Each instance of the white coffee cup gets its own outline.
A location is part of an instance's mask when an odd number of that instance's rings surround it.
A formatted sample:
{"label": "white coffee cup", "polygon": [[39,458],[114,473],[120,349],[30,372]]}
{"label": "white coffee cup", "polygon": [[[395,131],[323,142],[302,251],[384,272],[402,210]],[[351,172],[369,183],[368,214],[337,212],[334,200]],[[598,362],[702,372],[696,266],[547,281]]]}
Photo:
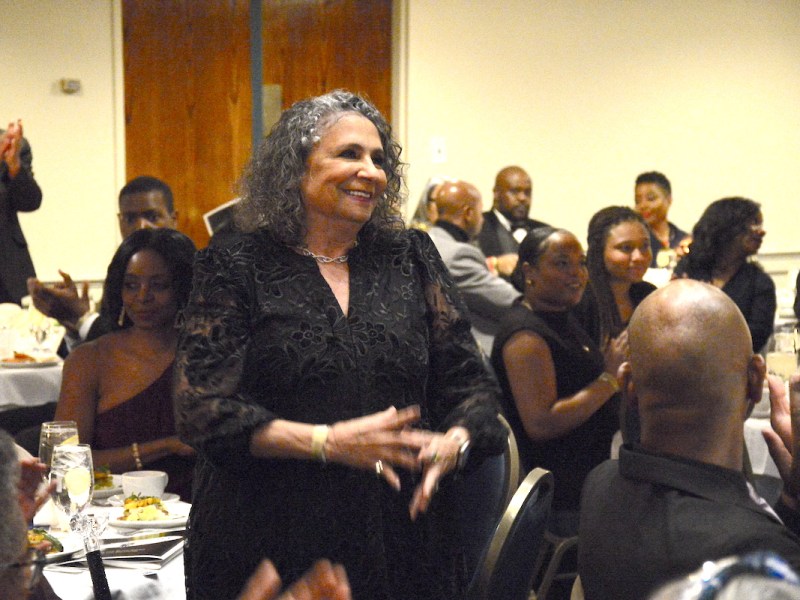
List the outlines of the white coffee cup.
{"label": "white coffee cup", "polygon": [[160,498],[163,494],[168,481],[168,474],[162,471],[146,470],[127,472],[122,475],[122,484],[124,496],[128,497],[135,494],[142,496],[152,496]]}

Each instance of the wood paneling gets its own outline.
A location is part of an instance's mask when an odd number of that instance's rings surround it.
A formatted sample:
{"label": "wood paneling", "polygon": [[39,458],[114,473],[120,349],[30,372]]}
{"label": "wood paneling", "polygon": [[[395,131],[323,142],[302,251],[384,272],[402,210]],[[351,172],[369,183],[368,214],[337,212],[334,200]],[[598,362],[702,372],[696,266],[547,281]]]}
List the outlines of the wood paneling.
{"label": "wood paneling", "polygon": [[173,0],[167,1],[123,0],[123,24],[127,179],[146,174],[162,178],[172,187],[179,216],[179,229],[191,237],[199,247],[204,247],[209,239],[202,220],[203,213],[231,199],[235,193],[235,184],[249,156],[251,144],[252,108],[250,76],[249,0]]}
{"label": "wood paneling", "polygon": [[368,97],[389,120],[391,116],[391,0],[263,0],[263,84],[280,84],[283,89],[283,108],[290,106],[295,101],[339,88],[344,88]]}

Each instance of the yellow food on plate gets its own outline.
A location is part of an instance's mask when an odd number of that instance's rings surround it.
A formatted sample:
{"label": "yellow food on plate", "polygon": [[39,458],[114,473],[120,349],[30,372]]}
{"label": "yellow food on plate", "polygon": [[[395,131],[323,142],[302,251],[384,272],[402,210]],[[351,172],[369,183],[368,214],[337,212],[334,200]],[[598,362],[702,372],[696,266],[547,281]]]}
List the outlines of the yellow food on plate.
{"label": "yellow food on plate", "polygon": [[52,536],[42,529],[35,528],[27,530],[28,548],[37,548],[43,543],[49,543],[50,547],[47,549],[47,553],[63,552],[63,545],[59,540]]}
{"label": "yellow food on plate", "polygon": [[103,466],[94,470],[95,490],[110,489],[114,486],[113,477],[108,466]]}
{"label": "yellow food on plate", "polygon": [[125,499],[124,504],[124,512],[120,520],[129,521],[154,521],[165,520],[171,517],[159,498],[150,496],[143,497],[135,495]]}

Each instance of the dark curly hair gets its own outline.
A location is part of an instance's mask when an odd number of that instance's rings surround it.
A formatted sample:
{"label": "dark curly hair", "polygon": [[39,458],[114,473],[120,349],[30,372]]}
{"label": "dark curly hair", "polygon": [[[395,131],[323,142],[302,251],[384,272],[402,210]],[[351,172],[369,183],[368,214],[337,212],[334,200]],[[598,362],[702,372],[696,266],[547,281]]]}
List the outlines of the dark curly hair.
{"label": "dark curly hair", "polygon": [[104,286],[100,313],[100,317],[111,331],[130,327],[132,323],[126,314],[122,326],[117,322],[122,311],[122,291],[124,276],[131,258],[138,252],[148,249],[155,251],[164,259],[172,277],[176,303],[179,311],[186,306],[191,288],[192,268],[196,248],[192,240],[180,232],[170,229],[144,229],[136,231],[124,240],[116,252],[109,265]]}
{"label": "dark curly hair", "polygon": [[749,227],[757,218],[761,209],[760,204],[752,200],[741,197],[731,197],[718,200],[709,205],[693,228],[689,252],[678,264],[678,272],[696,280],[710,281],[717,262],[734,239],[741,234],[747,232]]}
{"label": "dark curly hair", "polygon": [[403,197],[403,164],[400,160],[401,147],[393,140],[390,126],[378,110],[368,101],[347,91],[337,90],[327,94],[297,102],[285,111],[251,158],[240,183],[242,200],[237,206],[236,225],[243,231],[250,232],[260,229],[266,230],[273,239],[290,246],[302,246],[305,238],[305,210],[300,185],[307,168],[307,160],[314,146],[339,115],[356,112],[371,121],[377,129],[385,155],[384,171],[387,178],[387,187],[370,218],[359,234],[361,240],[374,238],[382,232],[395,231],[403,228],[401,209]]}
{"label": "dark curly hair", "polygon": [[622,324],[609,281],[609,275],[605,265],[605,246],[612,228],[622,223],[629,222],[636,222],[641,224],[646,234],[649,232],[647,224],[641,216],[629,207],[619,206],[610,206],[600,210],[593,215],[589,223],[587,237],[587,267],[589,275],[589,284],[597,302],[600,325],[600,340],[604,343],[613,333],[621,329]]}

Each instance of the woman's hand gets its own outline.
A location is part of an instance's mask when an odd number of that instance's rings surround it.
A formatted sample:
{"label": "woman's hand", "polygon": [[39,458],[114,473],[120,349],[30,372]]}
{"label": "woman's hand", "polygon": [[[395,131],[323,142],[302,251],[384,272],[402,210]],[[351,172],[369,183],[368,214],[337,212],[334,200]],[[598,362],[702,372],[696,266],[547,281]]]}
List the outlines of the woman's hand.
{"label": "woman's hand", "polygon": [[456,469],[458,465],[460,447],[470,439],[469,431],[463,427],[452,427],[446,434],[431,434],[430,440],[420,451],[418,457],[419,461],[423,466],[423,475],[421,481],[415,490],[410,505],[410,516],[413,521],[420,512],[426,512],[434,495],[438,488],[439,481],[448,473]]}
{"label": "woman's hand", "polygon": [[20,460],[20,478],[18,484],[18,491],[19,503],[26,521],[29,522],[49,497],[50,492],[55,488],[55,480],[42,486],[42,477],[47,467],[36,458],[25,458]]}
{"label": "woman's hand", "polygon": [[425,431],[409,430],[409,426],[420,419],[420,410],[417,405],[398,410],[394,407],[370,415],[336,423],[331,426],[325,445],[325,454],[327,460],[366,470],[375,471],[378,476],[383,478],[396,490],[400,490],[400,481],[394,468],[398,467],[412,471],[421,469],[418,454],[429,442],[434,434]]}
{"label": "woman's hand", "polygon": [[615,338],[610,339],[606,345],[603,351],[605,370],[616,378],[620,365],[626,360],[629,353],[628,333],[627,328]]}
{"label": "woman's hand", "polygon": [[172,437],[168,438],[169,447],[172,455],[173,454],[178,456],[187,457],[195,456],[196,452],[194,448],[182,442],[177,435]]}

